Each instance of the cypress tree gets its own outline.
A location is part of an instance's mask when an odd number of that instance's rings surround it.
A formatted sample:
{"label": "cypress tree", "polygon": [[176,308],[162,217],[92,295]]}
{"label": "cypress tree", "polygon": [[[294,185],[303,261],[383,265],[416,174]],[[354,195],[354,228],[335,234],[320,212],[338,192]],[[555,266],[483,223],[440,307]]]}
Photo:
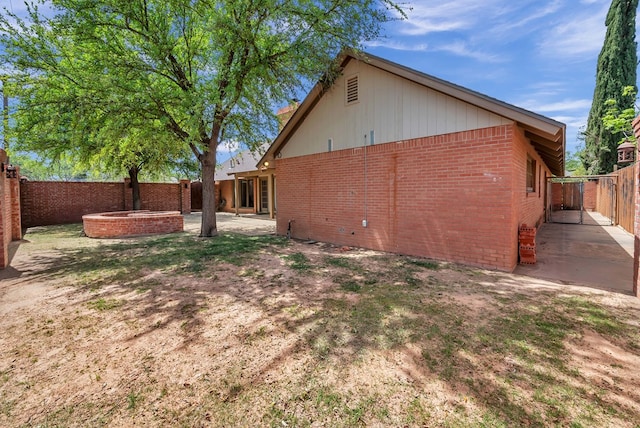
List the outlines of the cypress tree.
{"label": "cypress tree", "polygon": [[610,99],[615,100],[620,110],[634,106],[634,99],[630,96],[623,96],[623,88],[627,86],[636,86],[637,55],[635,37],[635,27],[636,13],[639,0],[613,0],[607,15],[605,22],[607,29],[603,47],[598,58],[595,89],[586,129],[583,134],[585,142],[585,149],[581,158],[589,174],[602,174],[612,172],[617,160],[617,146],[622,137],[620,133],[613,134],[604,127],[602,119],[607,109],[605,102]]}

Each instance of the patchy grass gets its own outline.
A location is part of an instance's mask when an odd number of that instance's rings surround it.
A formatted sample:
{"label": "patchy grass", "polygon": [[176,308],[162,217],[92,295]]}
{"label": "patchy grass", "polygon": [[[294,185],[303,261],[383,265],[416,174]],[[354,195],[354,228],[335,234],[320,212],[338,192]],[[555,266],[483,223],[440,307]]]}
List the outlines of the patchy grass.
{"label": "patchy grass", "polygon": [[33,244],[58,249],[55,263],[43,263],[34,278],[47,278],[49,290],[63,284],[54,296],[12,311],[0,321],[3,347],[0,351],[0,426],[128,426],[135,424],[158,426],[383,426],[508,427],[512,426],[637,427],[640,416],[637,367],[640,362],[639,306],[629,297],[548,287],[543,290],[527,286],[526,279],[420,259],[356,252],[344,257],[333,251],[272,237],[251,237],[231,234],[204,240],[185,234],[118,241],[101,241],[99,247],[84,247],[77,226],[36,229],[27,236]]}
{"label": "patchy grass", "polygon": [[283,256],[283,259],[286,260],[291,268],[297,271],[308,271],[312,269],[312,266],[308,257],[304,253],[300,252],[296,252],[291,254]]}
{"label": "patchy grass", "polygon": [[[186,234],[175,234],[158,237],[153,236],[134,239],[100,241],[100,246],[68,248],[63,249],[63,258],[45,272],[50,275],[63,276],[71,283],[81,283],[94,290],[115,281],[130,283],[144,276],[145,272],[156,270],[173,274],[200,275],[210,264],[225,263],[241,266],[267,248],[273,246],[277,247],[285,245],[286,239],[272,236],[249,236],[230,233],[222,234],[214,239],[204,239]],[[41,246],[71,238],[77,240],[81,233],[81,225],[74,224],[50,228],[38,228],[34,235],[34,241]],[[153,282],[147,282],[138,286],[142,292],[149,289]]]}
{"label": "patchy grass", "polygon": [[115,299],[105,299],[101,298],[96,300],[95,300],[88,303],[88,306],[93,309],[100,311],[108,310],[117,308],[122,306],[123,302],[119,300]]}

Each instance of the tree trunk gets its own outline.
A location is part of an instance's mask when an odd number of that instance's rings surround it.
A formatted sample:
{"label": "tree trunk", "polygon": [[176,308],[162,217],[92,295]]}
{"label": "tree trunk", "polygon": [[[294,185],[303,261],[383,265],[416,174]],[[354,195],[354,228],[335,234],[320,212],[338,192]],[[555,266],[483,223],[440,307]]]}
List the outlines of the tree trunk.
{"label": "tree trunk", "polygon": [[202,173],[202,210],[201,237],[212,237],[217,236],[216,213],[215,176],[216,156],[215,146],[201,155]]}
{"label": "tree trunk", "polygon": [[132,188],[132,192],[133,210],[141,210],[140,187],[138,179],[139,168],[135,166],[129,169],[129,175]]}

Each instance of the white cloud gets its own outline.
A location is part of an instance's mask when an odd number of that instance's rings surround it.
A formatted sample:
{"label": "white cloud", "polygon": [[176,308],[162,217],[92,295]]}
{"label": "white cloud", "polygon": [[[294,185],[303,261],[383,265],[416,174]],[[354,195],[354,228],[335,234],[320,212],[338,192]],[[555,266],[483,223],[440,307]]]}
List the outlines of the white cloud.
{"label": "white cloud", "polygon": [[556,116],[552,116],[553,119],[566,124],[568,128],[573,128],[577,129],[585,125],[587,121],[587,116]]}
{"label": "white cloud", "polygon": [[504,10],[502,23],[499,22],[490,28],[490,33],[495,37],[521,37],[525,34],[536,32],[547,24],[547,21],[542,19],[556,14],[562,7],[562,0],[553,0],[548,4],[538,3],[535,8],[534,12],[519,10],[513,8]]}
{"label": "white cloud", "polygon": [[428,49],[428,44],[423,43],[413,44],[389,40],[382,40],[367,42],[365,47],[373,47],[371,48],[379,47],[391,49],[393,50],[404,51],[426,52]]}
{"label": "white cloud", "polygon": [[[441,32],[468,32],[470,37],[481,36],[490,34],[494,37],[520,37],[524,34],[535,31],[548,23],[546,18],[560,12],[566,0],[549,0],[545,1],[523,0],[516,2],[509,0],[486,0],[481,2],[473,0],[442,1],[426,0],[411,5],[411,9],[407,11],[407,20],[402,22],[399,32],[404,35],[418,36]],[[503,43],[505,40],[496,40]]]}
{"label": "white cloud", "polygon": [[563,112],[590,109],[593,100],[587,99],[577,99],[575,100],[565,100],[547,103],[541,103],[537,101],[530,100],[519,103],[519,105],[528,110],[544,113],[551,112]]}
{"label": "white cloud", "polygon": [[484,52],[475,48],[468,43],[462,40],[452,42],[444,44],[437,44],[432,47],[428,44],[424,43],[420,43],[412,44],[407,42],[388,40],[381,40],[369,42],[365,46],[372,48],[380,47],[399,51],[412,52],[446,52],[457,56],[471,58],[483,62],[493,63],[504,62],[504,58],[500,55]]}
{"label": "white cloud", "polygon": [[491,4],[498,4],[505,0],[486,0],[482,3],[475,0],[460,0],[453,2],[434,1],[430,0],[421,2],[417,4],[411,5],[411,10],[406,11],[408,18],[399,30],[401,34],[414,36],[425,35],[430,33],[460,30],[473,28],[484,16],[496,11]]}
{"label": "white cloud", "polygon": [[567,13],[559,14],[560,19],[556,20],[550,28],[544,35],[538,47],[543,56],[550,56],[567,60],[573,60],[585,58],[591,58],[601,50],[606,32],[605,19],[609,5],[601,2],[591,2],[592,7],[576,8],[575,13]]}
{"label": "white cloud", "polygon": [[459,56],[471,58],[483,62],[497,63],[507,61],[504,57],[499,55],[483,52],[474,48],[464,41],[458,41],[438,46],[434,51],[441,51],[450,53]]}

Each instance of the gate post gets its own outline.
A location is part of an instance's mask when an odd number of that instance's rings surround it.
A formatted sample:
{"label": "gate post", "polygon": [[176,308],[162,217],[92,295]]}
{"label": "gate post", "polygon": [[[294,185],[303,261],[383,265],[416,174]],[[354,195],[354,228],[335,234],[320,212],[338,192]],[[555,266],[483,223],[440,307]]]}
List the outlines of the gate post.
{"label": "gate post", "polygon": [[[634,235],[634,261],[633,284],[633,293],[636,297],[640,297],[640,250],[640,199],[638,193],[640,190],[640,179],[639,175],[640,169],[637,161],[634,166],[634,175],[636,183],[636,189],[634,193],[635,203]],[[639,143],[640,143],[640,115],[632,122],[635,136]],[[638,154],[638,144],[636,144],[635,160],[639,159]]]}
{"label": "gate post", "polygon": [[[633,288],[633,293],[636,297],[640,297],[640,199],[638,193],[640,190],[640,179],[639,172],[640,170],[638,162],[634,166],[634,175],[636,182],[636,188],[634,193],[635,205],[634,232],[634,253]],[[636,159],[638,159],[638,155],[636,152]]]}

